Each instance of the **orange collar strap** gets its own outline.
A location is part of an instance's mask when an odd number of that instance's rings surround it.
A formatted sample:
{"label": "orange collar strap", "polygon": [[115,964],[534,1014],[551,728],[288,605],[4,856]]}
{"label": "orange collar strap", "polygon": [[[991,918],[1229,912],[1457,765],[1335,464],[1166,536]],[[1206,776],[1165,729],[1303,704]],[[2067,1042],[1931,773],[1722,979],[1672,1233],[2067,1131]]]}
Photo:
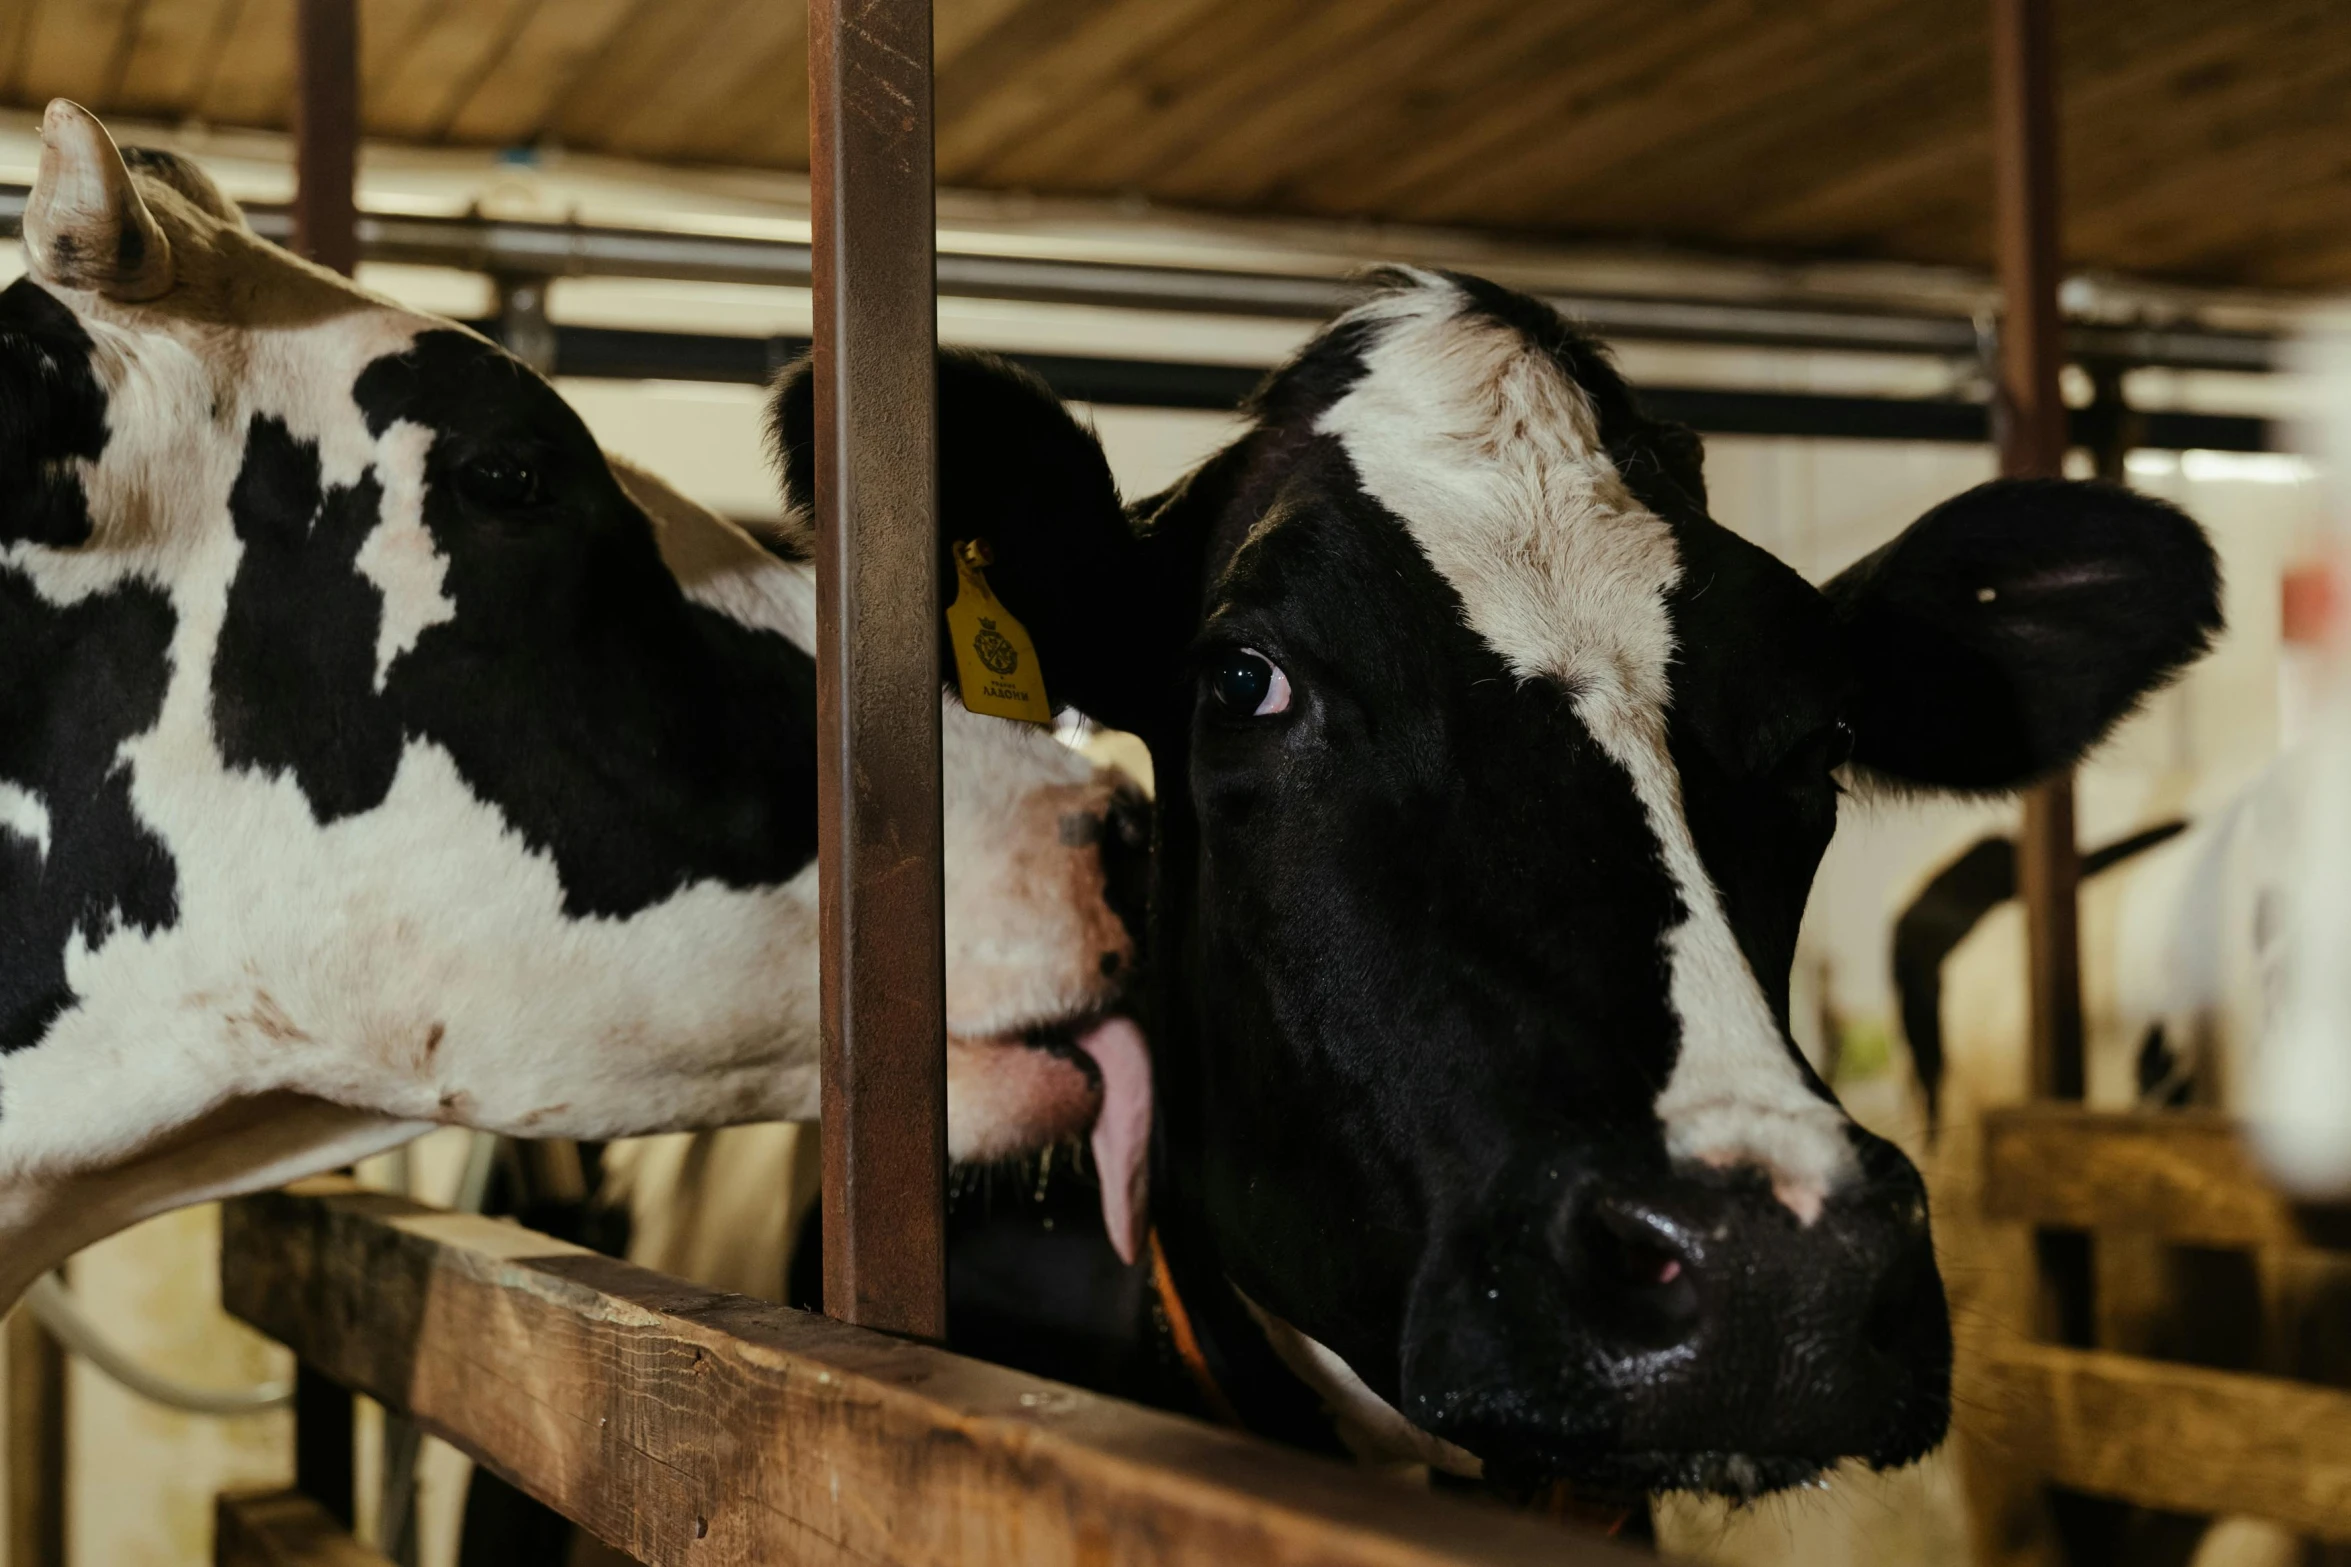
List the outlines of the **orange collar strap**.
{"label": "orange collar strap", "polygon": [[1177,1289],[1154,1226],[1148,1236],[1154,1292],[1180,1360],[1206,1405],[1219,1421],[1236,1428],[1245,1428],[1244,1422],[1210,1368],[1188,1312]]}

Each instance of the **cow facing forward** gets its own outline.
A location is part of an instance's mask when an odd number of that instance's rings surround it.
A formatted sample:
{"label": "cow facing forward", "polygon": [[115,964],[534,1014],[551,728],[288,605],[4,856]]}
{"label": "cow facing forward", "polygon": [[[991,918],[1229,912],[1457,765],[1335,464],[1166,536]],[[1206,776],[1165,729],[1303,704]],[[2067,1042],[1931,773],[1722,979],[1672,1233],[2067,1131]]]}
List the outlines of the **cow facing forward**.
{"label": "cow facing forward", "polygon": [[[594,1138],[758,1118],[812,1117],[817,1109],[812,576],[639,475],[618,475],[547,383],[482,338],[387,303],[258,239],[194,166],[164,154],[121,155],[94,118],[57,102],[24,223],[29,276],[0,294],[0,1302],[80,1246],[151,1212],[335,1166],[449,1122],[518,1135]],[[1106,1088],[1126,1102],[1097,1151],[1136,1169],[1141,1039],[1115,1009],[1134,948],[1106,893],[1140,826],[1124,793],[1043,731],[945,706],[950,1149],[989,1158],[1086,1131]],[[941,492],[950,519],[973,493],[1019,505],[1021,477],[947,470]],[[1099,454],[1072,429],[1078,473],[1111,495]]]}
{"label": "cow facing forward", "polygon": [[[1167,493],[1120,514],[1059,509],[995,537],[993,582],[1078,707],[1147,741],[1158,780],[1151,1029],[1165,1149],[1153,1207],[1195,1374],[1259,1429],[1299,1431],[1300,1387],[1339,1411],[1355,1445],[1485,1474],[1512,1489],[1563,1477],[1617,1493],[1686,1486],[1748,1494],[1798,1482],[1843,1457],[1896,1465],[1933,1448],[1948,1425],[1951,1339],[1919,1175],[1897,1149],[1853,1125],[1789,1039],[1789,976],[1799,921],[1849,775],[1925,790],[2006,791],[2072,762],[2218,630],[2217,568],[2200,530],[2171,508],[2105,485],[1995,482],[1945,503],[1821,590],[1709,518],[1696,440],[1648,418],[1600,349],[1541,303],[1468,278],[1404,273],[1330,327],[1260,389],[1246,433]],[[794,490],[808,484],[806,380],[779,402]],[[943,379],[942,428],[992,399],[953,361]]]}

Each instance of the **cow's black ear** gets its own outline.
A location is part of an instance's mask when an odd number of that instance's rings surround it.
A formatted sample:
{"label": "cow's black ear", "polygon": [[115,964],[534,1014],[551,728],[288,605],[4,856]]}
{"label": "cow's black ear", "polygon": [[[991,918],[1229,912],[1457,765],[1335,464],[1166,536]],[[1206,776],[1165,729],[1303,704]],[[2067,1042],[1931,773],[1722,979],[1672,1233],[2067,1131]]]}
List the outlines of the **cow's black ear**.
{"label": "cow's black ear", "polygon": [[2179,509],[2112,484],[2055,480],[2000,480],[1980,486],[1928,512],[1889,544],[1834,579],[1825,590],[1848,634],[1859,682],[1855,759],[1870,770],[1908,784],[1968,791],[2018,788],[2077,760],[2147,696],[2207,650],[2223,626],[2217,561],[2201,529]]}
{"label": "cow's black ear", "polygon": [[[939,358],[938,409],[941,603],[952,603],[958,586],[951,548],[962,540],[984,540],[992,560],[985,570],[991,590],[1024,624],[1035,644],[1050,699],[1114,726],[1125,727],[1139,663],[1155,664],[1181,651],[1148,647],[1152,618],[1134,613],[1145,565],[1137,534],[1125,515],[1101,445],[1036,375],[995,355],[944,349]],[[812,509],[814,467],[813,376],[805,359],[782,373],[771,408],[770,435],[789,511],[805,517]],[[943,648],[942,679],[954,679],[952,656]]]}

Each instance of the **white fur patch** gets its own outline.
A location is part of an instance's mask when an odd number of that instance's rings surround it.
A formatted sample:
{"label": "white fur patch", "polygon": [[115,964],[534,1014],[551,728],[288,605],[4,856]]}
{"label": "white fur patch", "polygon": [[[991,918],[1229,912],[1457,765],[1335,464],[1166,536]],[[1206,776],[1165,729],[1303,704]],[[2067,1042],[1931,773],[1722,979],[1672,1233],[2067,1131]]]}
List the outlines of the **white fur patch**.
{"label": "white fur patch", "polygon": [[0,780],[0,832],[6,832],[35,843],[43,860],[47,859],[51,842],[51,821],[46,805],[35,792],[18,785]]}
{"label": "white fur patch", "polygon": [[1469,624],[1521,680],[1553,679],[1569,690],[1592,737],[1629,775],[1687,916],[1667,937],[1672,1004],[1683,1035],[1674,1070],[1656,1105],[1673,1158],[1717,1166],[1760,1165],[1786,1204],[1807,1222],[1854,1165],[1843,1113],[1806,1086],[1739,946],[1686,823],[1665,728],[1674,635],[1666,598],[1681,572],[1671,528],[1632,496],[1600,441],[1595,413],[1584,393],[1552,360],[1503,323],[1465,312],[1466,299],[1449,281],[1426,275],[1418,287],[1375,299],[1350,319],[1378,323],[1361,379],[1322,416],[1317,429],[1339,437],[1366,491],[1396,515],[1463,602]]}
{"label": "white fur patch", "polygon": [[382,488],[379,522],[362,544],[353,562],[359,572],[379,589],[383,602],[375,655],[375,689],[383,692],[393,660],[412,648],[426,628],[455,619],[456,607],[444,592],[447,561],[441,556],[423,520],[425,460],[434,436],[430,429],[403,421],[393,425],[380,441],[375,471]]}

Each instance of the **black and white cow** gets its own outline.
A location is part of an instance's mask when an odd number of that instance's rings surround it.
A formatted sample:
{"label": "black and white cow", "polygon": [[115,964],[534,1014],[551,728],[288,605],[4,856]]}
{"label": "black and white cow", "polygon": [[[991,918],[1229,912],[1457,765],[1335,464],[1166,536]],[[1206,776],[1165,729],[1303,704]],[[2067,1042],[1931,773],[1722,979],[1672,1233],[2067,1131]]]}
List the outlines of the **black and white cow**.
{"label": "black and white cow", "polygon": [[[1790,960],[1811,877],[1838,819],[1841,773],[1918,789],[2007,790],[2076,758],[2218,630],[2216,563],[2199,529],[2170,507],[2096,484],[1994,482],[1941,506],[1821,590],[1708,518],[1696,439],[1646,416],[1601,349],[1540,303],[1468,277],[1394,273],[1261,387],[1247,432],[1164,495],[1072,525],[1067,507],[995,535],[992,579],[1077,707],[1148,742],[1158,783],[1151,1026],[1162,1149],[1153,1188],[1161,1250],[1211,1381],[1252,1425],[1301,1432],[1310,1388],[1359,1446],[1527,1487],[1562,1478],[1615,1493],[1684,1486],[1749,1494],[1798,1482],[1845,1456],[1894,1466],[1936,1446],[1947,1428],[1951,1342],[1919,1175],[1895,1148],[1853,1126],[1788,1038]],[[984,365],[947,363],[942,427],[992,403]],[[807,484],[807,386],[790,382],[778,401],[791,480]]]}
{"label": "black and white cow", "polygon": [[[122,155],[92,116],[61,101],[44,118],[42,166],[23,222],[30,275],[0,294],[0,1303],[79,1246],[157,1210],[330,1168],[450,1122],[522,1136],[601,1137],[753,1119],[813,1117],[817,1106],[812,574],[641,475],[614,468],[549,385],[482,338],[377,298],[260,240],[193,165],[164,153]],[[1117,1138],[1149,1083],[1135,1026],[1114,1016],[1135,952],[1108,888],[1143,851],[1131,792],[1038,728],[973,715],[945,704],[950,1151],[987,1159],[1086,1131],[1107,1084],[1123,1106],[1103,1155],[1139,1168],[1140,1137]],[[948,471],[941,483],[950,520],[970,493],[1050,504],[1017,475]],[[1099,452],[1084,444],[1063,473],[1086,473],[1110,501]]]}

